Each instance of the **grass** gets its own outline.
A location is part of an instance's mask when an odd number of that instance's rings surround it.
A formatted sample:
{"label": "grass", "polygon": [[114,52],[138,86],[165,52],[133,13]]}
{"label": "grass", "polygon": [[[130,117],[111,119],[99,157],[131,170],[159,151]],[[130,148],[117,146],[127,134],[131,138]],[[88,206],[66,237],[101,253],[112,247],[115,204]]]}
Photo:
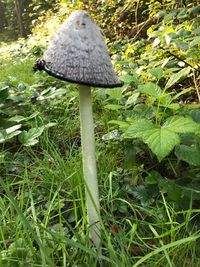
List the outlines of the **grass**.
{"label": "grass", "polygon": [[[84,185],[82,172],[80,144],[76,145],[79,134],[72,131],[78,129],[79,120],[76,109],[72,108],[70,102],[60,118],[56,127],[43,133],[38,145],[28,148],[19,146],[14,151],[7,146],[2,152],[9,156],[1,159],[0,192],[0,266],[6,267],[17,266],[61,266],[65,267],[69,266],[90,267],[94,266],[117,267],[167,267],[195,267],[200,266],[200,257],[199,244],[200,234],[196,218],[200,210],[193,210],[191,205],[187,210],[177,211],[173,204],[168,202],[164,193],[151,205],[142,205],[126,190],[124,177],[128,178],[128,182],[134,178],[122,170],[121,164],[122,150],[120,146],[102,142],[97,133],[97,153],[102,222],[102,251],[97,251],[89,247],[88,231],[85,204]],[[28,60],[15,62],[3,60],[3,64],[0,68],[0,81],[7,81],[8,77],[13,76],[16,80],[30,85],[34,84],[36,78],[32,72],[32,61]],[[58,101],[56,105],[62,110],[62,102]],[[48,118],[47,112],[42,114]],[[51,100],[52,108],[54,102]]]}
{"label": "grass", "polygon": [[18,61],[13,62],[13,61],[8,59],[8,60],[3,59],[3,60],[0,61],[0,82],[6,82],[13,81],[11,82],[19,81],[23,81],[23,83],[30,85],[34,84],[35,80],[36,80],[33,74],[33,67],[34,63],[33,60],[26,60],[25,62],[20,60]]}
{"label": "grass", "polygon": [[[88,247],[88,233],[84,200],[84,190],[79,151],[75,157],[69,150],[64,158],[50,141],[47,148],[38,155],[37,151],[30,150],[26,151],[29,163],[25,163],[21,166],[15,162],[10,162],[16,169],[20,168],[20,177],[10,173],[0,179],[2,191],[0,201],[0,207],[2,211],[0,217],[0,241],[2,266],[41,266],[97,266],[97,262],[103,266],[183,266],[199,266],[200,260],[196,256],[197,243],[200,233],[194,229],[190,229],[193,217],[198,211],[189,210],[182,214],[184,218],[180,224],[177,220],[178,214],[171,207],[167,207],[165,202],[160,203],[160,211],[164,218],[160,222],[157,217],[158,210],[152,206],[152,210],[136,205],[134,201],[125,196],[118,198],[120,193],[116,194],[116,188],[111,177],[109,181],[105,181],[105,169],[104,174],[100,179],[103,231],[102,238],[103,248],[101,254]],[[116,211],[121,204],[128,208],[128,213]],[[102,165],[107,165],[105,159]],[[115,192],[111,191],[115,186]],[[109,189],[107,183],[111,184]],[[108,166],[111,168],[116,166]],[[145,221],[142,217],[146,217]]]}
{"label": "grass", "polygon": [[[17,42],[8,42],[4,43],[4,42],[0,43],[0,56],[1,54],[0,63],[0,82],[11,82],[9,81],[16,82],[22,82],[28,85],[33,85],[36,81],[36,77],[33,72],[34,58],[26,48],[24,39],[21,39]],[[23,57],[22,54],[22,49],[23,51]]]}

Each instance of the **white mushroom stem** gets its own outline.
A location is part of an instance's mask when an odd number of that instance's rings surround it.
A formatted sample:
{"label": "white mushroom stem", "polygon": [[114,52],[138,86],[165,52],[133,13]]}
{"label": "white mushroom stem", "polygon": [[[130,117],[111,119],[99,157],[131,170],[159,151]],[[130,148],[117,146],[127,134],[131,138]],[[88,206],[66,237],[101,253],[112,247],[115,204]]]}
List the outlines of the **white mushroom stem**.
{"label": "white mushroom stem", "polygon": [[81,85],[79,88],[80,96],[79,108],[80,108],[81,135],[82,150],[83,164],[83,169],[84,177],[86,188],[86,198],[87,216],[89,227],[89,232],[90,238],[94,246],[98,248],[100,245],[101,236],[100,238],[100,211],[99,196],[97,174],[96,160],[95,149],[94,126],[93,121],[92,106],[91,91],[91,87]]}

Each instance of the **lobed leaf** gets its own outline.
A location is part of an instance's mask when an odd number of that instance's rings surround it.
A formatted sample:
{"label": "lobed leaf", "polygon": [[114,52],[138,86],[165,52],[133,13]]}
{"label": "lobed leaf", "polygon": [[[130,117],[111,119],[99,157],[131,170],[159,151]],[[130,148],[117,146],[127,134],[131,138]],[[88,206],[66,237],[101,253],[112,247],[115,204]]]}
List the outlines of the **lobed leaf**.
{"label": "lobed leaf", "polygon": [[[186,118],[173,117],[162,127],[154,124],[150,121],[145,119],[139,120],[131,124],[126,131],[123,136],[125,138],[142,138],[143,142],[147,144],[152,151],[157,157],[159,161],[160,161],[170,153],[176,145],[180,143],[180,139],[178,133],[181,132],[194,131],[197,124],[190,119]],[[184,129],[184,125],[187,127]]]}
{"label": "lobed leaf", "polygon": [[157,97],[161,95],[162,93],[161,88],[157,85],[151,82],[148,83],[143,85],[139,85],[138,87],[138,91],[145,94],[150,96]]}
{"label": "lobed leaf", "polygon": [[148,120],[147,119],[143,119],[132,123],[128,128],[124,134],[124,138],[135,138],[140,137],[138,138],[143,138],[143,135],[147,133],[147,131],[150,136],[152,130],[153,130],[158,127],[152,123]]}
{"label": "lobed leaf", "polygon": [[164,124],[163,123],[163,128],[166,128],[171,131],[178,133],[184,133],[193,132],[197,132],[199,128],[199,125],[190,118],[188,117],[184,118],[186,117],[173,116],[173,117],[168,118]]}
{"label": "lobed leaf", "polygon": [[152,130],[150,135],[147,135],[150,133],[146,133],[143,137],[143,140],[149,147],[152,151],[157,157],[159,161],[160,161],[167,156],[180,141],[178,134],[167,129],[163,128],[157,128],[157,129]]}

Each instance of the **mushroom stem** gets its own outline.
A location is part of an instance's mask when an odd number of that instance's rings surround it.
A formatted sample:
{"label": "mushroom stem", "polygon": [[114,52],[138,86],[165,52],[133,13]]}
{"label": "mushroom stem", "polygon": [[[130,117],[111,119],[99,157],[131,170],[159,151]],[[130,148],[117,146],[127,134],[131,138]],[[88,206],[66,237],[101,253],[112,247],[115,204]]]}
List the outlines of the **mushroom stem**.
{"label": "mushroom stem", "polygon": [[91,88],[87,86],[81,85],[79,88],[80,99],[79,106],[80,112],[81,134],[82,151],[83,163],[83,171],[86,188],[86,196],[87,218],[89,226],[89,235],[91,240],[95,247],[99,248],[101,239],[100,234],[100,213],[99,194],[98,187],[97,172],[95,150],[95,146],[94,129],[92,109]]}

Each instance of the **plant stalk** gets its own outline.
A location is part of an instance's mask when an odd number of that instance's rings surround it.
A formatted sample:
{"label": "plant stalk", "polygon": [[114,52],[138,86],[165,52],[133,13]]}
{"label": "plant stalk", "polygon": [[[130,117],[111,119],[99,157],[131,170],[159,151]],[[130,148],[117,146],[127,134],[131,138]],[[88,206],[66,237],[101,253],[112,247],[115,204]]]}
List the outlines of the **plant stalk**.
{"label": "plant stalk", "polygon": [[99,195],[97,175],[96,159],[95,150],[94,126],[93,121],[92,106],[91,89],[90,87],[81,85],[79,88],[80,101],[79,104],[80,113],[81,133],[82,152],[83,162],[83,171],[86,188],[86,196],[87,218],[89,226],[89,233],[90,239],[95,247],[99,248],[101,239],[100,234],[100,212]]}

